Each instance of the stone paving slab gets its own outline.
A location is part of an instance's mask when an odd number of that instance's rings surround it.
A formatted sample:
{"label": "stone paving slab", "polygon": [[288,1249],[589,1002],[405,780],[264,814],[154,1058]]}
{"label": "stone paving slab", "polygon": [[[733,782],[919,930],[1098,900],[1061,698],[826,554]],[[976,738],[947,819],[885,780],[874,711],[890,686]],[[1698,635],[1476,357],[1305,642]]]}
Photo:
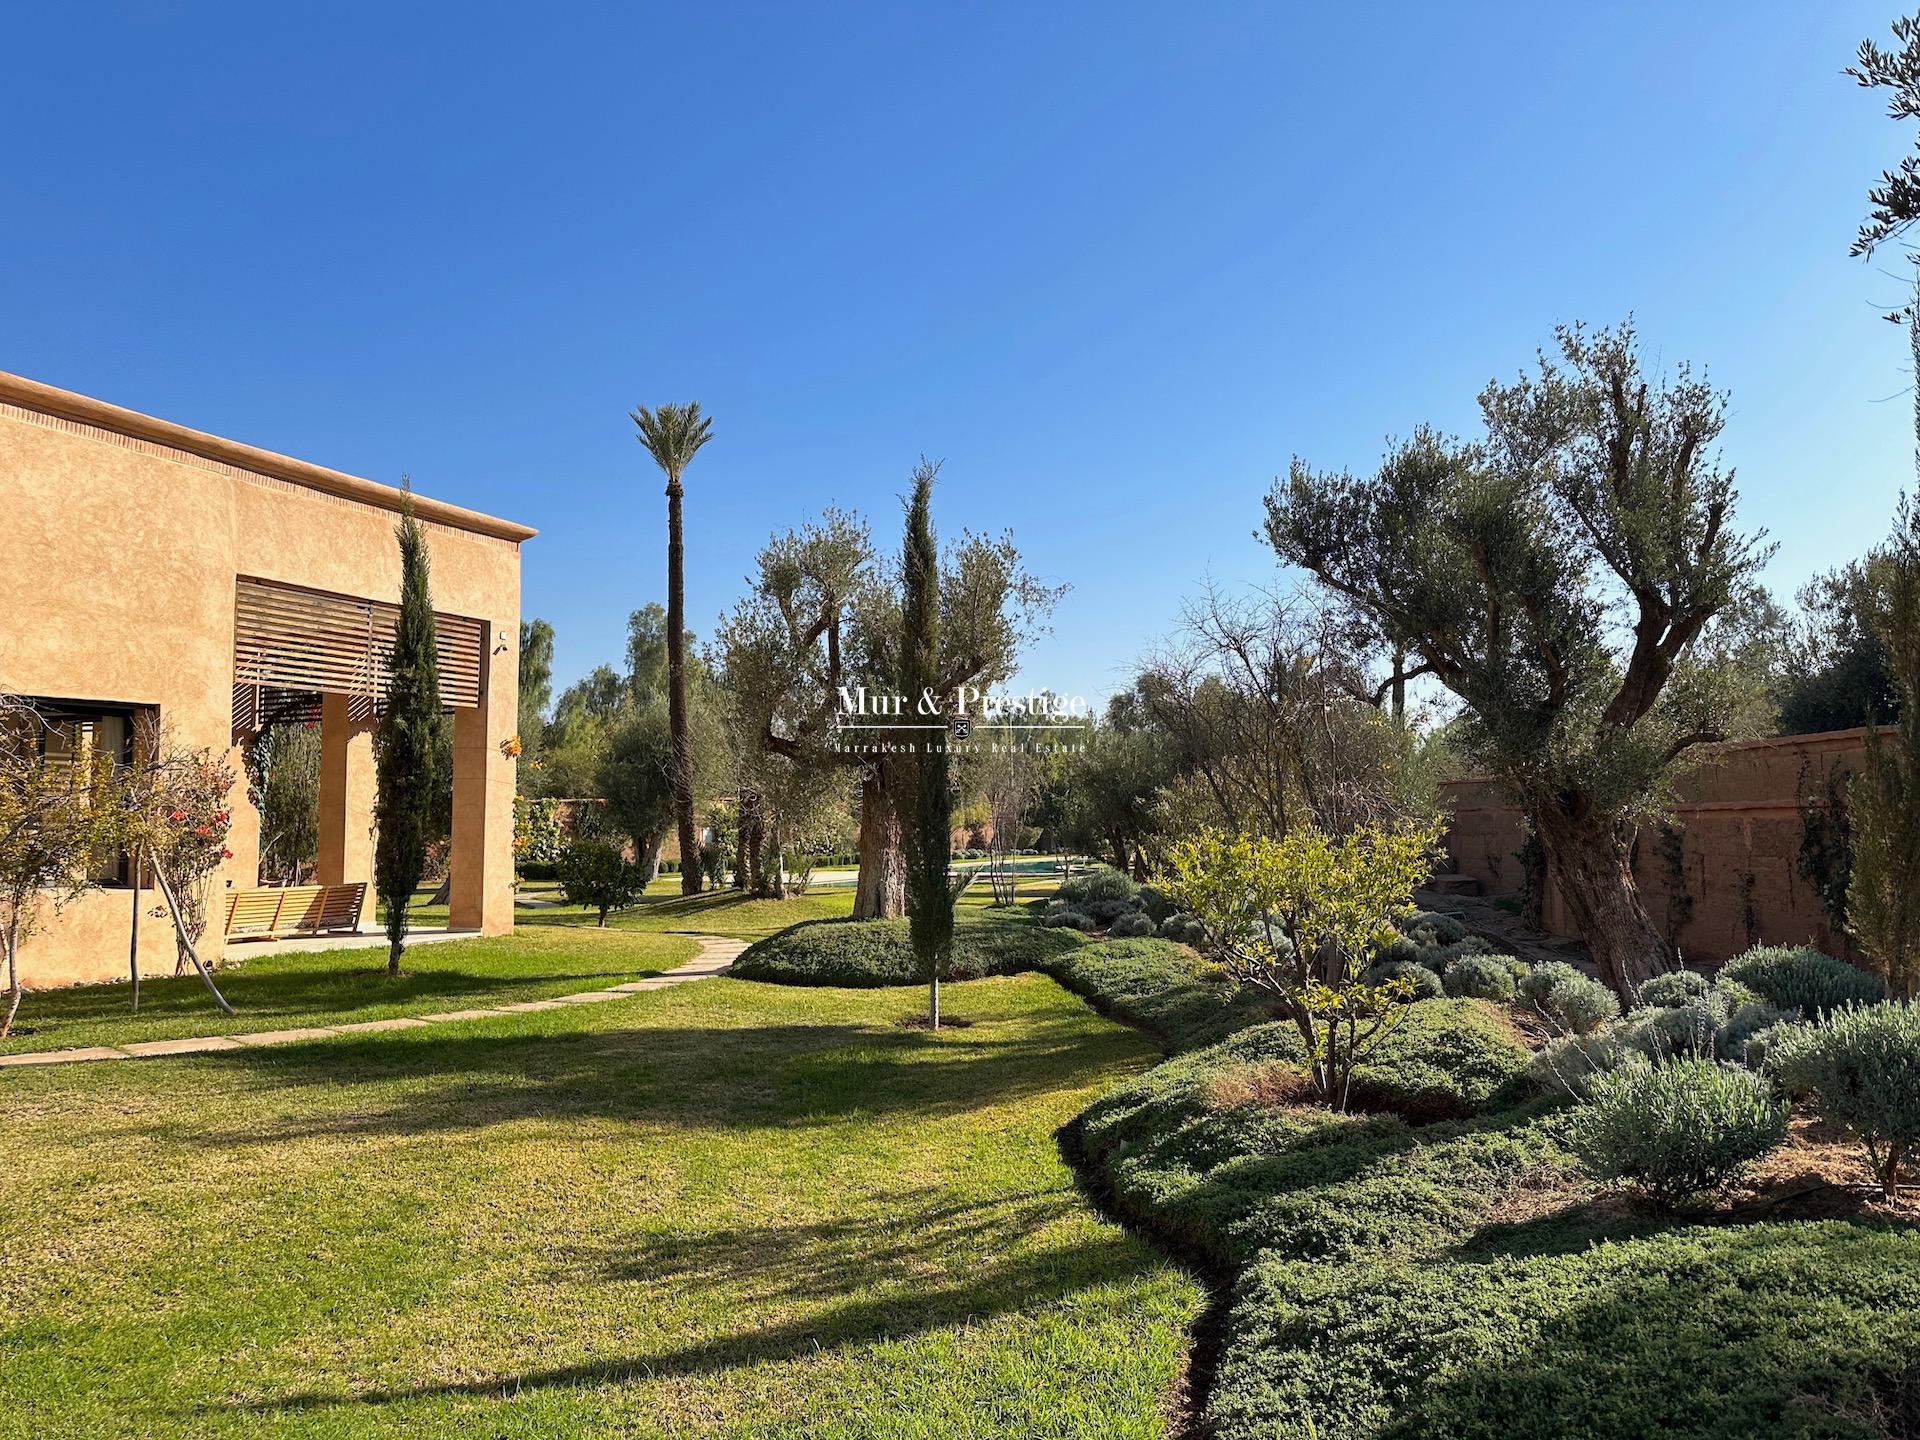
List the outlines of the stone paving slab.
{"label": "stone paving slab", "polygon": [[472,1008],[459,1010],[426,1014],[419,1017],[425,1024],[467,1021],[485,1018],[496,1018],[506,1012],[496,1008]]}
{"label": "stone paving slab", "polygon": [[328,1037],[339,1033],[338,1027],[308,1027],[244,1033],[231,1037],[242,1045],[255,1047],[294,1043]]}
{"label": "stone paving slab", "polygon": [[84,1061],[134,1058],[125,1050],[108,1046],[95,1046],[65,1050],[24,1053],[0,1057],[0,1067],[22,1067],[52,1065]]}
{"label": "stone paving slab", "polygon": [[0,1068],[21,1068],[105,1060],[152,1058],[287,1044],[351,1034],[376,1033],[550,1010],[627,998],[634,994],[723,975],[746,946],[746,942],[710,936],[694,936],[701,948],[696,958],[660,975],[603,989],[547,999],[512,1003],[490,1008],[473,1008],[320,1027],[305,1027],[225,1035],[134,1042],[121,1046],[94,1046],[0,1056]]}
{"label": "stone paving slab", "polygon": [[121,1047],[128,1055],[139,1058],[197,1053],[240,1048],[240,1042],[228,1036],[201,1037],[134,1042]]}

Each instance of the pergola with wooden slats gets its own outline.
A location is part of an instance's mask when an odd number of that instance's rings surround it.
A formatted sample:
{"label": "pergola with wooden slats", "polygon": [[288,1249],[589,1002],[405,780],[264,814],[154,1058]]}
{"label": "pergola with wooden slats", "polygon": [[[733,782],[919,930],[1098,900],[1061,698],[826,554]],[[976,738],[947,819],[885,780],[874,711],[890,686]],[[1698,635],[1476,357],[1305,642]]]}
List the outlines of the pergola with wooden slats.
{"label": "pergola with wooden slats", "polygon": [[[236,583],[234,670],[234,723],[236,733],[262,728],[295,708],[293,697],[325,692],[346,695],[373,705],[382,700],[389,681],[388,666],[399,616],[398,605],[242,576]],[[436,612],[441,698],[446,709],[472,708],[481,702],[487,628],[482,619]]]}

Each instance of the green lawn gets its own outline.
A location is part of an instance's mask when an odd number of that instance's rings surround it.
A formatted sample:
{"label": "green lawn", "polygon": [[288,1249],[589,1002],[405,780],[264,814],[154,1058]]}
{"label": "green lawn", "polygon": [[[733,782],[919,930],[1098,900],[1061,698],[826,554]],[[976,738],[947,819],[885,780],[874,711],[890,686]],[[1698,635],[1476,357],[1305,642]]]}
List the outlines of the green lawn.
{"label": "green lawn", "polygon": [[[953,986],[948,1008],[975,1023],[934,1037],[898,1026],[917,996],[705,981],[598,1006],[194,1058],[12,1072],[0,1078],[0,1436],[635,1436],[1155,1436],[1201,1294],[1181,1270],[1088,1210],[1059,1157],[1052,1132],[1101,1093],[1155,1061],[1152,1045],[1036,975]],[[539,957],[551,931],[530,926],[511,946]],[[615,929],[601,939],[610,947],[661,943]]]}
{"label": "green lawn", "polygon": [[[385,979],[383,951],[367,948],[295,954],[266,941],[235,944],[217,980],[238,1013],[231,1019],[216,1011],[196,977],[144,979],[139,1016],[130,1013],[128,986],[111,984],[30,992],[13,1035],[0,1043],[0,1054],[359,1021],[542,998],[615,984],[659,973],[694,956],[694,933],[755,940],[804,920],[848,916],[852,907],[852,889],[826,890],[778,901],[756,901],[729,889],[683,899],[675,875],[656,881],[639,907],[613,915],[603,930],[593,914],[575,907],[516,907],[516,938],[422,944],[410,950],[399,982]],[[414,922],[423,929],[445,926],[446,908],[418,905]],[[985,912],[992,896],[981,886],[962,897],[963,914]],[[559,899],[552,884],[529,884],[519,892],[527,898]],[[1023,900],[1052,892],[1052,880],[1023,881]]]}
{"label": "green lawn", "polygon": [[31,992],[25,999],[14,1034],[0,1044],[2,1053],[344,1023],[535,999],[599,988],[659,973],[693,958],[697,942],[669,935],[597,929],[576,923],[529,927],[516,936],[423,944],[408,950],[400,979],[387,979],[384,948],[366,948],[297,953],[263,942],[234,947],[216,980],[237,1012],[230,1018],[217,1011],[196,976],[144,979],[139,1015],[130,1013],[130,986],[114,984]]}

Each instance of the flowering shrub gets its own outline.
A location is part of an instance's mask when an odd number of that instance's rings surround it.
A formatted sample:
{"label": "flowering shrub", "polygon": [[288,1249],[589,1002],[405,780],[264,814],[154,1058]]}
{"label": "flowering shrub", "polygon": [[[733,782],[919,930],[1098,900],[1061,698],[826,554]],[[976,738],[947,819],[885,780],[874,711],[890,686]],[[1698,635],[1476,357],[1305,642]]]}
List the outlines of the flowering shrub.
{"label": "flowering shrub", "polygon": [[159,871],[172,895],[178,922],[176,933],[181,969],[189,960],[188,950],[204,936],[213,877],[233,853],[227,845],[232,820],[228,798],[237,779],[232,769],[208,750],[160,753],[137,766],[133,777],[131,810],[134,847]]}
{"label": "flowering shrub", "polygon": [[559,803],[552,799],[532,799],[515,797],[513,849],[516,866],[524,863],[553,864],[561,858],[565,837],[561,823]]}

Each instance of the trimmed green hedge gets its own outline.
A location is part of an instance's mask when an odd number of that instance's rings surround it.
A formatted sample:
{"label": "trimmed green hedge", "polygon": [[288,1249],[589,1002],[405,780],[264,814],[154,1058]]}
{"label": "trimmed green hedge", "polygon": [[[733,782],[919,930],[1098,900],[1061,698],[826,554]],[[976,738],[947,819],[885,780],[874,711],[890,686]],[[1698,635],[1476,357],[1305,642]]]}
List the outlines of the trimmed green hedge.
{"label": "trimmed green hedge", "polygon": [[[906,920],[826,920],[807,921],[752,944],[735,963],[731,973],[741,978],[787,984],[866,988],[923,983],[923,978],[912,952]],[[951,979],[963,980],[1039,969],[1048,958],[1082,944],[1076,931],[1042,928],[1025,920],[1002,919],[958,922]]]}
{"label": "trimmed green hedge", "polygon": [[[1278,1107],[1260,1098],[1263,1078],[1283,1079],[1305,1059],[1302,1043],[1289,1023],[1252,1026],[1219,1043],[1177,1057],[1099,1099],[1082,1117],[1082,1141],[1087,1158],[1101,1169],[1121,1207],[1141,1222],[1233,1265],[1245,1264],[1268,1247],[1329,1258],[1354,1258],[1388,1237],[1402,1243],[1418,1229],[1441,1239],[1456,1232],[1463,1211],[1496,1194],[1498,1180],[1567,1159],[1533,1110],[1512,1112],[1490,1127],[1477,1120],[1419,1127],[1387,1111],[1341,1115],[1307,1106]],[[1476,1001],[1434,1001],[1410,1008],[1406,1022],[1356,1076],[1356,1088],[1419,1113],[1443,1108],[1461,1115],[1512,1091],[1528,1056]]]}
{"label": "trimmed green hedge", "polygon": [[1149,1031],[1170,1054],[1210,1043],[1271,1018],[1270,1004],[1256,992],[1235,987],[1192,951],[1166,940],[1134,938],[1075,945],[1052,957],[1039,968],[1104,1014]]}
{"label": "trimmed green hedge", "polygon": [[1685,1227],[1571,1250],[1527,1226],[1472,1255],[1413,1264],[1389,1257],[1359,1268],[1300,1262],[1275,1252],[1255,1264],[1238,1287],[1208,1414],[1225,1440],[1307,1436],[1302,1410],[1310,1411],[1319,1440],[1561,1440],[1752,1440],[1752,1436],[1868,1438],[1893,1433],[1861,1422],[1878,1398],[1892,1411],[1920,1350],[1920,1317],[1903,1299],[1920,1292],[1920,1236],[1837,1221],[1723,1227]]}

